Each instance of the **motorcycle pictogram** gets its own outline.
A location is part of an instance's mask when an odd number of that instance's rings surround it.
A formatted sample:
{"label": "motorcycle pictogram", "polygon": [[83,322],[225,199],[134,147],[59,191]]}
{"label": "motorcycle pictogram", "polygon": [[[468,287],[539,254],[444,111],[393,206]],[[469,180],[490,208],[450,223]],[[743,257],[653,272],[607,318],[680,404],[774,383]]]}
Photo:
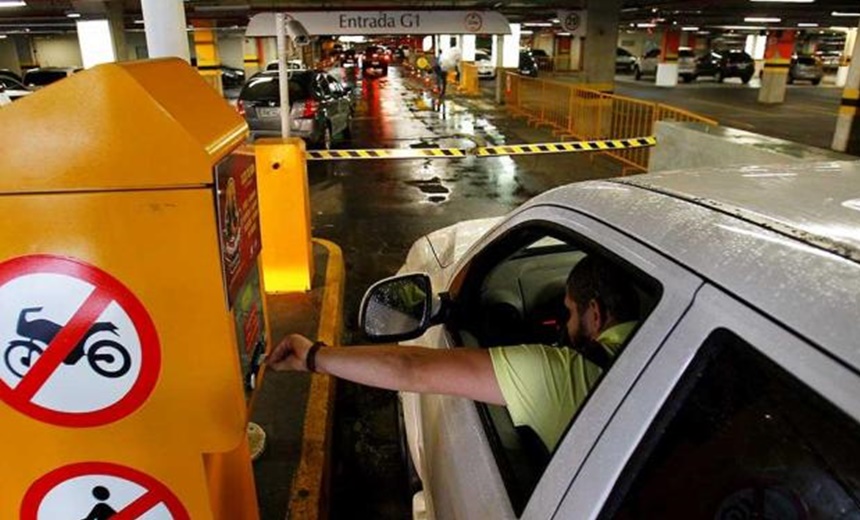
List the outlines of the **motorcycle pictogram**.
{"label": "motorcycle pictogram", "polygon": [[[12,373],[22,378],[63,327],[58,324],[44,318],[28,319],[28,315],[42,311],[42,307],[21,309],[17,323],[16,332],[20,337],[10,341],[4,353],[4,361],[7,367]],[[126,374],[131,367],[131,358],[127,348],[112,339],[101,339],[94,342],[90,347],[86,348],[87,341],[96,334],[105,332],[118,336],[116,325],[111,322],[96,322],[87,331],[81,339],[63,361],[64,365],[75,365],[85,356],[93,371],[106,378],[119,378]]]}

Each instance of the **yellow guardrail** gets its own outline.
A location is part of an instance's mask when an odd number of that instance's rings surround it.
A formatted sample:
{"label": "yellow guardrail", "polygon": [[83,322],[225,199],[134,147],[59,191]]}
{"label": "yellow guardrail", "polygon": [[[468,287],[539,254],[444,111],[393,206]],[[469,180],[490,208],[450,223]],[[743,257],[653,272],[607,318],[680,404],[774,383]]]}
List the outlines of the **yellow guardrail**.
{"label": "yellow guardrail", "polygon": [[[670,106],[617,95],[603,91],[611,89],[611,85],[576,84],[525,77],[515,73],[506,72],[504,80],[506,107],[512,114],[526,118],[529,124],[548,127],[562,139],[592,140],[623,139],[653,135],[656,121],[696,122],[716,126],[718,121]],[[625,164],[625,170],[646,171],[650,152],[648,147],[607,150],[607,154]]]}
{"label": "yellow guardrail", "polygon": [[479,95],[480,91],[478,71],[478,68],[476,64],[472,62],[461,62],[459,67],[460,69],[460,77],[458,89],[463,95]]}

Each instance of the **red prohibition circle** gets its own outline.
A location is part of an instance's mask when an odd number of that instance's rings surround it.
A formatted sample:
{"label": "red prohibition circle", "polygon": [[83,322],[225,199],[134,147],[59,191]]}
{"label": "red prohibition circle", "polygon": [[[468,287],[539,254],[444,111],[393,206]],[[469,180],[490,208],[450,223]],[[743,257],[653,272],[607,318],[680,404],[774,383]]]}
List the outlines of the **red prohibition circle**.
{"label": "red prohibition circle", "polygon": [[154,323],[143,305],[134,294],[113,276],[98,268],[75,258],[44,254],[19,257],[0,263],[0,287],[19,277],[35,274],[56,274],[65,275],[85,281],[103,291],[124,310],[131,320],[139,338],[141,350],[141,365],[138,377],[126,395],[116,402],[99,410],[84,412],[67,412],[50,409],[34,403],[29,399],[17,394],[14,388],[0,380],[0,400],[31,418],[59,426],[76,427],[92,427],[112,423],[136,411],[148,398],[157,383],[161,365],[161,348]]}
{"label": "red prohibition circle", "polygon": [[[33,483],[27,491],[22,501],[20,513],[20,520],[38,520],[38,511],[44,499],[54,488],[67,481],[78,477],[103,475],[120,478],[138,485],[146,489],[145,495],[152,496],[150,503],[155,502],[144,513],[156,505],[163,503],[175,520],[190,520],[190,516],[181,502],[171,490],[158,480],[151,476],[135,469],[116,464],[104,462],[83,462],[69,465],[56,469],[41,477]],[[117,513],[117,518],[125,518],[123,510]]]}

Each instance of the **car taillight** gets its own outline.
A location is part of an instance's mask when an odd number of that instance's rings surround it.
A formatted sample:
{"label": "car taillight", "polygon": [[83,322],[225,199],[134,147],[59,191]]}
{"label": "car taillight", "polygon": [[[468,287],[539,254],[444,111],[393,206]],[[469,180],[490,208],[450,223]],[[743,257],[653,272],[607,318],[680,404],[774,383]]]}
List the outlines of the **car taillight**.
{"label": "car taillight", "polygon": [[307,100],[298,102],[293,106],[292,112],[300,118],[313,118],[315,117],[319,107],[319,103],[314,100]]}
{"label": "car taillight", "polygon": [[244,101],[238,99],[236,107],[238,112],[241,116],[245,116],[246,114],[246,109]]}

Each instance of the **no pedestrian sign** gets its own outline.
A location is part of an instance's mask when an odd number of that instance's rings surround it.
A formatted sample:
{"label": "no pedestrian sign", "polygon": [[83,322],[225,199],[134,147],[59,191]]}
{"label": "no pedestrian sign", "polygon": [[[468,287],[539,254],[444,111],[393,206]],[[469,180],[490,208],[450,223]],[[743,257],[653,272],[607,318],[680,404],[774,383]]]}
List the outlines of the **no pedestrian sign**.
{"label": "no pedestrian sign", "polygon": [[189,514],[175,494],[162,483],[151,476],[134,469],[115,464],[99,462],[87,462],[66,466],[53,471],[34,482],[26,493],[21,506],[20,520],[94,519],[128,520],[142,518],[149,520],[189,520]]}
{"label": "no pedestrian sign", "polygon": [[145,402],[154,387],[159,375],[161,351],[155,327],[145,308],[131,291],[107,272],[76,259],[50,255],[31,255],[0,262],[0,400],[24,414],[38,420],[62,426],[83,427],[109,424],[134,412]]}

